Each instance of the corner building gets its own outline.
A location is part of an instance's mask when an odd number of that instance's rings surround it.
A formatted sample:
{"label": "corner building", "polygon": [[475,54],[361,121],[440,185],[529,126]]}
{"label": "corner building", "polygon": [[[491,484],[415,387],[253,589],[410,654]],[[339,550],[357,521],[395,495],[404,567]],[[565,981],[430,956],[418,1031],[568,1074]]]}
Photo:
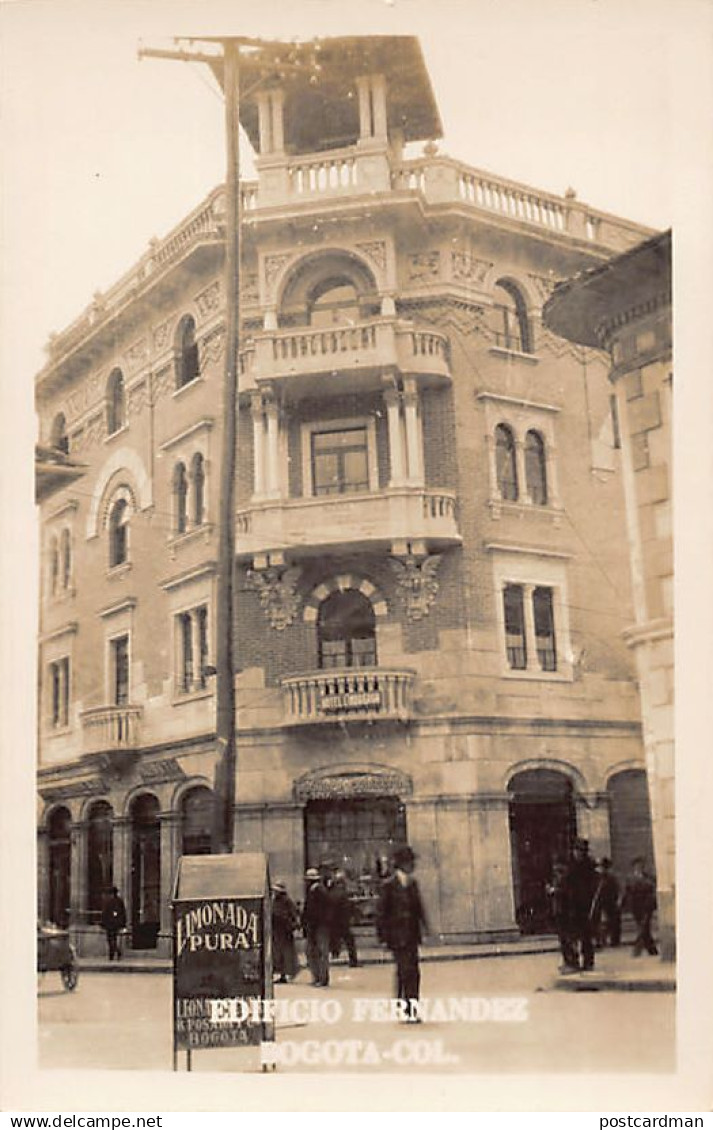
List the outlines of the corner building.
{"label": "corner building", "polygon": [[[242,188],[241,354],[236,531],[238,752],[235,846],[269,853],[271,872],[301,898],[304,867],[328,860],[343,867],[367,923],[384,856],[406,839],[418,854],[420,880],[433,928],[447,939],[491,938],[548,928],[544,891],[554,856],[581,834],[623,874],[633,854],[652,855],[639,700],[623,631],[632,620],[624,506],[605,361],[600,352],[568,343],[542,327],[541,308],[557,281],[601,263],[650,234],[639,226],[587,208],[570,191],[562,198],[471,168],[439,152],[440,120],[418,43],[401,37],[323,41],[318,83],[294,75],[284,87],[256,87],[246,62],[241,121],[255,149],[258,180]],[[211,790],[216,766],[213,663],[224,337],[224,194],[219,188],[49,345],[49,361],[36,380],[41,442],[68,452],[87,472],[41,505],[44,568],[40,646],[39,889],[41,916],[71,923],[84,953],[97,946],[102,892],[114,882],[126,896],[133,948],[169,950],[171,880],[179,854],[209,851]],[[405,145],[425,141],[422,157],[405,156]]]}

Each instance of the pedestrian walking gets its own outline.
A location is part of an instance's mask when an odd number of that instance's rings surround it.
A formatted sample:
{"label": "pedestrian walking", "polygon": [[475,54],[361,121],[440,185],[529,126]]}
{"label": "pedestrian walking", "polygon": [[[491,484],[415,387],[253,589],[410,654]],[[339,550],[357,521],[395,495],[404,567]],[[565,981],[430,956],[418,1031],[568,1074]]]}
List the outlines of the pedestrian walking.
{"label": "pedestrian walking", "polygon": [[353,916],[353,906],[348,892],[345,873],[338,869],[335,873],[330,892],[332,902],[331,913],[331,926],[330,951],[333,958],[339,957],[343,944],[347,947],[349,966],[354,968],[358,966],[358,957],[354,935],[351,928]]}
{"label": "pedestrian walking", "polygon": [[106,902],[101,915],[101,926],[105,930],[108,947],[108,954],[110,962],[114,957],[118,961],[121,957],[121,951],[119,939],[119,934],[126,926],[127,921],[126,908],[124,902],[120,896],[118,888],[114,886],[109,897]]}
{"label": "pedestrian walking", "polygon": [[571,914],[571,909],[566,885],[567,865],[563,859],[554,860],[552,879],[546,888],[550,904],[550,913],[559,941],[562,960],[560,967],[560,973],[566,973],[571,972],[579,968]]}
{"label": "pedestrian walking", "polygon": [[308,965],[312,975],[312,984],[316,987],[326,987],[329,983],[329,952],[331,921],[331,899],[324,876],[315,868],[309,868],[305,875],[307,887],[302,915],[302,925],[306,943],[306,953]]}
{"label": "pedestrian walking", "polygon": [[608,942],[613,947],[619,946],[621,938],[621,912],[620,908],[621,896],[619,881],[612,871],[612,860],[604,856],[599,863],[599,878],[594,898],[592,915],[594,936],[599,946],[604,946]]}
{"label": "pedestrian walking", "polygon": [[422,939],[422,932],[429,932],[418,885],[414,877],[415,855],[410,847],[405,846],[396,850],[393,857],[394,872],[383,884],[377,909],[377,936],[392,952],[395,961],[396,981],[396,998],[402,1002],[402,1015],[407,1021],[420,1022],[417,1006],[420,988],[419,945]]}
{"label": "pedestrian walking", "polygon": [[632,952],[637,958],[645,948],[650,955],[656,955],[658,950],[651,933],[651,922],[656,906],[655,882],[644,870],[644,861],[640,856],[632,861],[632,873],[626,881],[622,907],[630,911],[637,925],[637,933]]}
{"label": "pedestrian walking", "polygon": [[575,968],[580,967],[584,972],[594,969],[594,955],[592,909],[598,882],[598,877],[594,861],[589,854],[589,844],[587,840],[579,838],[574,843],[573,856],[569,864],[564,881],[565,895],[568,905],[572,930],[573,952]]}
{"label": "pedestrian walking", "polygon": [[294,934],[299,924],[299,915],[296,906],[289,896],[284,883],[276,882],[272,888],[272,927],[273,949],[273,972],[277,975],[279,983],[285,983],[296,976],[299,969]]}

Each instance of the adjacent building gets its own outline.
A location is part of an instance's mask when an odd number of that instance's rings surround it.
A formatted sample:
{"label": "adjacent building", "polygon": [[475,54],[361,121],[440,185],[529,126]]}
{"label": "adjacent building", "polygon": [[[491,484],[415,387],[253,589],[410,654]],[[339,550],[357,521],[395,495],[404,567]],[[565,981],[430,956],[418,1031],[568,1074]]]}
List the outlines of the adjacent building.
{"label": "adjacent building", "polygon": [[571,341],[607,350],[611,359],[610,377],[622,451],[635,619],[624,635],[637,658],[657,869],[659,924],[663,957],[674,957],[675,937],[674,651],[673,628],[672,431],[671,231],[657,235],[609,262],[557,287],[544,309],[545,324]]}
{"label": "adjacent building", "polygon": [[[418,853],[420,879],[434,929],[448,939],[490,938],[547,928],[546,884],[554,857],[579,833],[623,872],[632,854],[653,855],[635,667],[622,633],[633,620],[622,477],[604,356],[564,340],[542,324],[542,307],[557,281],[600,266],[651,233],[580,203],[572,191],[556,196],[465,165],[438,151],[441,122],[417,41],[407,37],[323,41],[318,81],[295,77],[256,87],[246,72],[240,117],[257,154],[258,179],[242,191],[241,353],[236,530],[237,847],[267,851],[272,873],[301,898],[304,867],[327,861],[343,866],[366,922],[389,851],[407,839]],[[116,883],[126,896],[134,948],[167,947],[171,880],[179,854],[208,851],[216,754],[213,683],[219,458],[222,437],[224,193],[219,187],[51,343],[36,389],[42,443],[62,444],[87,472],[41,505],[44,570],[40,636],[39,913],[72,924],[85,952],[97,944],[99,910],[106,887]],[[405,145],[425,141],[422,156],[406,156]]]}

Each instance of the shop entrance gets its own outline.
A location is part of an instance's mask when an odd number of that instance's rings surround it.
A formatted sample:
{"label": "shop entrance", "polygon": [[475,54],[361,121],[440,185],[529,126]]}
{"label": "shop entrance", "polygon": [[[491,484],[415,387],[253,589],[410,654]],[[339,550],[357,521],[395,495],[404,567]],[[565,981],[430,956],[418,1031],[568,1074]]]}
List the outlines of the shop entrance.
{"label": "shop entrance", "polygon": [[393,850],[407,842],[405,808],[397,797],[357,797],[348,799],[308,801],[305,810],[305,849],[306,867],[327,866],[344,872],[355,909],[356,924],[369,925],[373,923],[380,884],[387,872]]}
{"label": "shop entrance", "polygon": [[160,826],[158,818],[159,804],[157,798],[151,794],[143,794],[135,799],[130,810],[131,830],[131,946],[138,949],[156,948],[160,921]]}
{"label": "shop entrance", "polygon": [[508,787],[511,795],[509,813],[516,920],[522,934],[553,932],[547,886],[551,879],[554,859],[568,859],[576,832],[576,815],[571,783],[565,775],[556,771],[541,769],[520,772],[513,777]]}

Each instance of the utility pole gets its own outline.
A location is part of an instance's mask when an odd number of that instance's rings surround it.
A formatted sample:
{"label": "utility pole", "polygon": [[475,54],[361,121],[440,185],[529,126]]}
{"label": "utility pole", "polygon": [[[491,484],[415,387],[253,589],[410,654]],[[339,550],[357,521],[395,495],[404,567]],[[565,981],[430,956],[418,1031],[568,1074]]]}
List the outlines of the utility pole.
{"label": "utility pole", "polygon": [[[281,75],[303,71],[304,65],[294,61],[294,45],[242,36],[238,37],[203,37],[190,41],[216,44],[222,46],[222,56],[195,49],[139,48],[139,56],[210,64],[214,67],[222,61],[225,104],[226,190],[226,237],[224,278],[226,339],[223,392],[223,438],[220,476],[219,531],[216,622],[216,738],[218,754],[215,774],[212,853],[231,853],[234,849],[234,812],[237,774],[236,709],[234,651],[235,611],[235,495],[238,405],[240,318],[240,218],[239,113],[240,47],[250,47],[264,63],[264,72],[250,92],[273,74]],[[318,65],[314,59],[311,64],[318,71]]]}
{"label": "utility pole", "polygon": [[[241,45],[259,46],[261,42],[245,38],[221,39],[224,76],[226,168],[226,213],[224,285],[226,335],[223,392],[223,436],[220,468],[216,624],[216,738],[218,753],[215,775],[212,844],[212,853],[231,853],[234,848],[234,812],[237,765],[235,674],[234,656],[235,606],[234,583],[235,559],[235,498],[240,320],[239,300],[240,248],[239,89],[239,51]],[[139,51],[139,56],[216,64],[220,56],[189,50],[167,50],[146,48]]]}

